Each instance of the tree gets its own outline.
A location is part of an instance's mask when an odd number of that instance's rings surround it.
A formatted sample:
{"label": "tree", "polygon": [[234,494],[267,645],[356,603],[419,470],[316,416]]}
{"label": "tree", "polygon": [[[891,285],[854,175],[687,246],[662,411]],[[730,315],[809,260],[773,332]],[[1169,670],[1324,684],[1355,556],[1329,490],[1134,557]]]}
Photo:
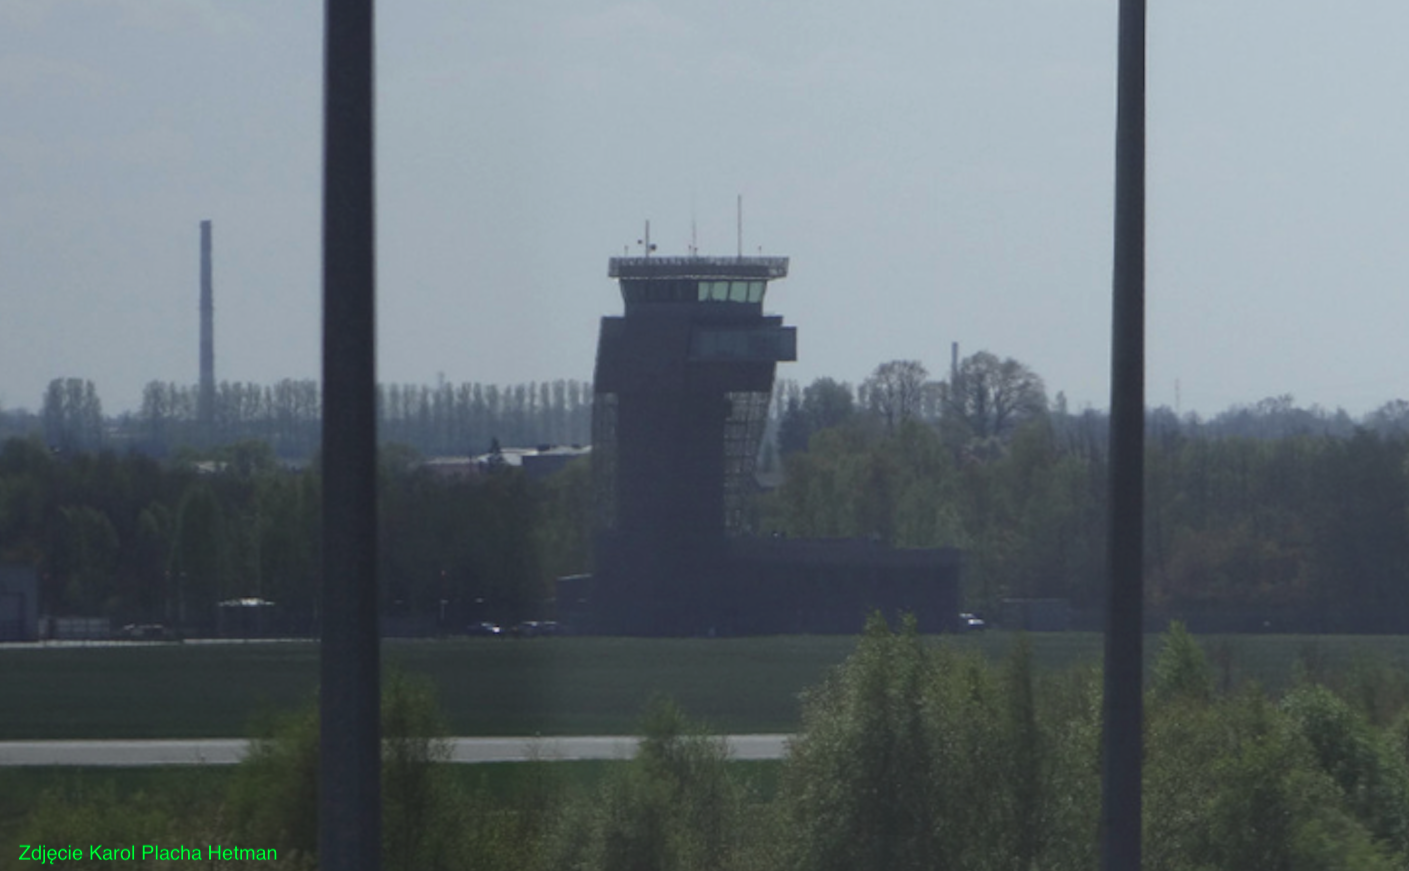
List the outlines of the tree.
{"label": "tree", "polygon": [[1409,403],[1402,399],[1396,399],[1383,405],[1365,416],[1365,427],[1383,435],[1403,435],[1409,432]]}
{"label": "tree", "polygon": [[1026,420],[1045,413],[1047,402],[1043,380],[1025,365],[1011,358],[1001,360],[990,352],[980,351],[962,361],[952,382],[946,386],[945,414],[960,425],[969,437],[980,440],[992,438],[1006,439]]}
{"label": "tree", "polygon": [[893,433],[900,422],[919,415],[929,371],[917,360],[895,360],[880,365],[862,385],[868,407],[883,419],[888,433]]}
{"label": "tree", "polygon": [[169,431],[171,423],[172,413],[170,398],[165,384],[154,380],[147,383],[144,388],[140,418],[148,448],[155,453],[164,453],[169,443],[170,438]]}
{"label": "tree", "polygon": [[92,382],[76,378],[52,379],[44,395],[42,418],[45,439],[51,446],[67,452],[97,448],[103,437],[103,419],[101,405]]}
{"label": "tree", "polygon": [[51,556],[51,566],[66,582],[64,590],[65,604],[74,612],[88,615],[109,612],[113,605],[113,574],[121,547],[117,532],[107,514],[86,505],[63,507],[60,512],[61,523],[58,546]]}
{"label": "tree", "polygon": [[203,481],[191,484],[182,496],[177,514],[172,557],[178,620],[183,626],[190,620],[198,625],[209,625],[213,620],[215,603],[220,595],[222,575],[227,549],[225,521],[221,503],[213,489]]}
{"label": "tree", "polygon": [[779,452],[785,456],[806,450],[812,431],[802,410],[800,401],[796,396],[787,400],[786,409],[781,416],[781,420],[778,426],[777,437]]}
{"label": "tree", "polygon": [[842,425],[855,415],[855,405],[850,385],[827,378],[818,378],[799,394],[789,395],[779,428],[778,439],[780,452],[785,455],[806,449],[812,435],[822,430]]}
{"label": "tree", "polygon": [[1155,663],[1150,691],[1154,700],[1160,703],[1178,702],[1207,704],[1212,700],[1214,683],[1213,674],[1203,650],[1195,638],[1189,634],[1181,622],[1174,621],[1165,635],[1161,651]]}
{"label": "tree", "polygon": [[[430,681],[389,668],[381,686],[382,770],[382,867],[394,871],[450,868],[467,848],[455,816],[463,800],[446,764],[450,755],[445,719]],[[319,712],[316,702],[268,726],[235,770],[228,788],[228,806],[232,812],[235,836],[245,842],[275,844],[292,855],[296,867],[315,867],[318,835]]]}
{"label": "tree", "polygon": [[911,618],[904,619],[900,633],[891,633],[879,615],[872,615],[854,653],[820,686],[803,695],[803,728],[791,742],[779,795],[786,825],[780,836],[787,859],[768,866],[804,869],[1009,869],[1090,867],[1089,846],[1096,822],[1097,729],[1092,717],[1094,695],[1083,685],[1040,693],[1028,648],[1020,644],[1003,667],[989,666],[979,654],[923,643]]}
{"label": "tree", "polygon": [[590,458],[578,458],[534,487],[539,506],[536,525],[537,542],[546,576],[553,577],[589,571],[591,556],[592,492]]}

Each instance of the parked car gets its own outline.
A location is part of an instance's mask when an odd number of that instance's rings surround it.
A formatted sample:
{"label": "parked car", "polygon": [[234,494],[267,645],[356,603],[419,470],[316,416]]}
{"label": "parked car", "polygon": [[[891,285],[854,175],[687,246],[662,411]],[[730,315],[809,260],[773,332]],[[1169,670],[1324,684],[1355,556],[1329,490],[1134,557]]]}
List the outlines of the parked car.
{"label": "parked car", "polygon": [[121,631],[121,637],[134,640],[166,640],[172,637],[172,632],[162,624],[126,624]]}
{"label": "parked car", "polygon": [[493,637],[499,636],[503,634],[502,628],[494,623],[485,621],[472,624],[466,627],[465,634],[470,636]]}
{"label": "parked car", "polygon": [[959,619],[960,631],[965,632],[983,631],[987,629],[988,625],[984,619],[973,613],[966,613],[959,613]]}

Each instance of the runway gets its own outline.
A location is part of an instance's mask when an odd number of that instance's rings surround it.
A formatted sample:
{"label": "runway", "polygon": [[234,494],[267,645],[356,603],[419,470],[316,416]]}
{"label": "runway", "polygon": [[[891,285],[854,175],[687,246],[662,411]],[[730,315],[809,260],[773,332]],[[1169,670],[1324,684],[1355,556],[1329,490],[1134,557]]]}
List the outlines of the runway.
{"label": "runway", "polygon": [[[135,767],[176,765],[231,765],[243,760],[251,743],[245,739],[195,739],[191,740],[117,740],[0,742],[0,766],[96,766]],[[446,739],[451,743],[450,762],[468,764],[502,762],[602,760],[624,760],[633,757],[640,739],[632,736],[557,736],[549,737],[458,737]],[[785,757],[788,734],[748,734],[722,736],[734,760],[776,760]]]}

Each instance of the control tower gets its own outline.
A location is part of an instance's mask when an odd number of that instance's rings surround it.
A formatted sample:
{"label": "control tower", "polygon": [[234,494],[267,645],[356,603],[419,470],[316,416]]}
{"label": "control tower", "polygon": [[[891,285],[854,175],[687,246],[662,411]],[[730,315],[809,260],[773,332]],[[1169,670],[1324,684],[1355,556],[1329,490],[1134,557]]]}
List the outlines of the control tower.
{"label": "control tower", "polygon": [[648,256],[610,259],[609,276],[619,280],[625,315],[602,318],[594,381],[593,459],[596,520],[595,622],[600,630],[629,634],[694,634],[714,625],[716,578],[727,571],[726,540],[750,531],[747,508],[777,362],[796,360],[796,330],[762,311],[769,282],[787,276],[787,257],[658,257]]}

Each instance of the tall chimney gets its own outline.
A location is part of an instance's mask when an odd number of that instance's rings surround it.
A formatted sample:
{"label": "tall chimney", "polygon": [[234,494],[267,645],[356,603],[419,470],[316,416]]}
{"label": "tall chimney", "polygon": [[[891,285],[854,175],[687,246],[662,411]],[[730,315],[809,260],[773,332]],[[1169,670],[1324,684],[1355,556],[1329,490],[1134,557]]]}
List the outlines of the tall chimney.
{"label": "tall chimney", "polygon": [[200,308],[201,323],[200,342],[200,375],[198,417],[207,437],[213,424],[214,401],[215,395],[213,329],[212,233],[212,221],[203,219],[200,223],[201,239],[201,285]]}

